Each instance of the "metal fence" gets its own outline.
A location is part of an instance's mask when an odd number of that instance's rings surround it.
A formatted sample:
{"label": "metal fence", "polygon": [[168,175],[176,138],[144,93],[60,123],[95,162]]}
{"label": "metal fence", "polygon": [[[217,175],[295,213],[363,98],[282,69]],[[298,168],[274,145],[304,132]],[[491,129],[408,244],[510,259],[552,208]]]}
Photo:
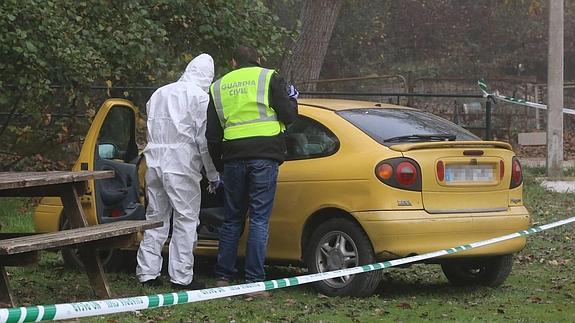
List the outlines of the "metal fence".
{"label": "metal fence", "polygon": [[[435,114],[452,121],[474,132],[481,137],[512,142],[516,142],[518,133],[539,129],[545,125],[545,116],[534,109],[498,102],[488,106],[485,99],[481,97],[477,83],[477,79],[452,77],[434,78],[422,77],[416,78],[412,72],[405,75],[391,75],[328,79],[306,82],[314,84],[315,92],[307,94],[311,97],[331,97],[368,100],[391,103],[413,107]],[[489,82],[494,88],[519,98],[529,100],[533,92],[533,86],[535,79],[531,77],[505,77],[501,78],[490,78]],[[488,117],[487,109],[491,110]]]}
{"label": "metal fence", "polygon": [[[435,113],[454,122],[475,133],[486,140],[492,140],[492,100],[486,99],[482,95],[474,94],[455,94],[407,93],[359,92],[300,92],[302,98],[314,98],[318,97],[374,101],[399,105],[405,105],[418,108],[418,100],[443,99],[451,99],[456,100],[454,104],[448,107],[439,113]],[[473,101],[466,103],[461,103],[461,100],[469,100]],[[480,103],[474,105],[470,103]],[[421,110],[430,110],[424,108]]]}
{"label": "metal fence", "polygon": [[[463,78],[415,78],[409,74],[405,76],[399,75],[367,76],[318,80],[306,82],[315,84],[316,91],[301,93],[302,97],[319,97],[376,101],[409,106],[433,113],[458,124],[474,132],[482,138],[515,141],[518,132],[535,131],[546,128],[545,114],[535,109],[502,103],[493,104],[479,94],[476,80]],[[91,109],[97,110],[98,104],[108,97],[117,97],[129,99],[138,107],[145,116],[145,104],[156,87],[146,86],[125,86],[109,88],[105,86],[92,86],[90,89],[93,103]],[[545,85],[536,83],[530,78],[501,78],[489,80],[493,87],[513,96],[535,102],[545,102]],[[55,108],[51,114],[53,118],[90,118],[90,113],[84,114],[87,109],[63,109]],[[575,93],[574,84],[568,83],[566,87],[566,106],[575,101],[569,94]],[[26,115],[17,114],[12,117],[21,121],[26,121]],[[0,124],[7,118],[8,113],[0,111]],[[53,86],[54,90],[65,92],[65,88],[61,86]],[[565,126],[575,128],[575,123],[567,120]]]}

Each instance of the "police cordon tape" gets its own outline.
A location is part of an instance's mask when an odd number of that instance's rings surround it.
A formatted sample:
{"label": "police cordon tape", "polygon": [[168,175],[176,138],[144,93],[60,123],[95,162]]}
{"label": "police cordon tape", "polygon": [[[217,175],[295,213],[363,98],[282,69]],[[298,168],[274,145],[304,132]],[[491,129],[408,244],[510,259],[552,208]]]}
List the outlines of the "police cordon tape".
{"label": "police cordon tape", "polygon": [[102,315],[149,309],[166,306],[189,303],[240,295],[255,292],[305,284],[344,276],[363,273],[415,262],[485,246],[516,238],[523,237],[546,230],[575,222],[575,216],[563,220],[540,226],[536,226],[510,234],[499,237],[463,245],[452,248],[404,258],[339,270],[260,282],[192,291],[183,291],[176,293],[171,293],[94,301],[13,308],[0,308],[0,322],[32,322],[46,320],[60,320]]}
{"label": "police cordon tape", "polygon": [[[547,110],[547,105],[542,104],[528,101],[512,97],[501,95],[497,92],[491,93],[488,92],[488,86],[484,80],[479,80],[478,85],[482,92],[484,97],[489,97],[500,100],[505,102],[512,103],[539,109]],[[575,109],[563,108],[563,113],[575,115]]]}

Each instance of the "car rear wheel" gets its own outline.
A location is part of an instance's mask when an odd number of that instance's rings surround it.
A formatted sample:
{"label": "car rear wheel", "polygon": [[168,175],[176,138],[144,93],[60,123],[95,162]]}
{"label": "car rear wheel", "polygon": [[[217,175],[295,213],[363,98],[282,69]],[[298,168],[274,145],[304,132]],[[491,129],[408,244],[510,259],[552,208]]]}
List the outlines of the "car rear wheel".
{"label": "car rear wheel", "polygon": [[[121,251],[113,249],[109,249],[107,250],[102,250],[98,253],[103,267],[108,271],[114,271],[119,270],[122,266],[123,258],[119,253]],[[75,248],[61,248],[61,254],[65,265],[69,268],[80,269],[84,270],[84,265],[80,257],[79,253],[79,249]],[[70,229],[69,220],[63,215],[62,221],[60,226],[60,230]]]}
{"label": "car rear wheel", "polygon": [[508,255],[477,259],[461,260],[455,260],[446,262],[441,265],[443,272],[451,284],[458,285],[458,286],[479,285],[494,287],[500,286],[504,282],[511,272],[513,263],[513,254]]}
{"label": "car rear wheel", "polygon": [[[313,273],[317,273],[349,268],[367,264],[375,263],[375,255],[369,239],[360,227],[355,222],[340,218],[335,218],[327,221],[319,226],[312,234],[309,243],[306,247],[305,262],[309,270]],[[314,287],[321,293],[330,296],[350,296],[363,297],[370,296],[377,287],[381,277],[379,272],[373,271],[366,273],[345,276],[321,281],[314,283]]]}

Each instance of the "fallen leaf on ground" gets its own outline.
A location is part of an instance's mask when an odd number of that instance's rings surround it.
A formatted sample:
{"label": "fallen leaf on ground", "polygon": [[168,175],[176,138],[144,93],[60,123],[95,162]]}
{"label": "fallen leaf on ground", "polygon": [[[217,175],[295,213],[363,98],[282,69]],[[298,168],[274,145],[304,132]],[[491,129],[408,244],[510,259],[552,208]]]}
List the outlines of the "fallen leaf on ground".
{"label": "fallen leaf on ground", "polygon": [[543,301],[540,297],[536,296],[531,296],[527,298],[530,302],[534,303],[538,303],[539,304],[543,302]]}
{"label": "fallen leaf on ground", "polygon": [[296,304],[297,302],[295,299],[291,299],[289,298],[285,300],[284,303],[284,304],[289,306],[292,305]]}
{"label": "fallen leaf on ground", "polygon": [[410,309],[412,308],[410,304],[408,303],[401,303],[396,306],[399,308],[406,309]]}

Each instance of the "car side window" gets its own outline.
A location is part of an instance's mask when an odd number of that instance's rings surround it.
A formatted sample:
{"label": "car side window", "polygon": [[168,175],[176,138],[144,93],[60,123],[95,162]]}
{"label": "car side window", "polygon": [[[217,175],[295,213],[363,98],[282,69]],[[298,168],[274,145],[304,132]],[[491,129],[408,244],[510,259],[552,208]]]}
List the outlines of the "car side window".
{"label": "car side window", "polygon": [[121,106],[114,106],[109,111],[99,132],[96,150],[99,158],[108,159],[119,159],[128,162],[137,156],[137,146],[135,145],[134,130],[134,122],[135,118],[133,110],[127,107]]}
{"label": "car side window", "polygon": [[339,141],[335,135],[328,129],[318,122],[306,117],[299,116],[297,121],[290,125],[286,131],[287,160],[292,160],[316,158],[328,156],[333,154],[339,149]]}

